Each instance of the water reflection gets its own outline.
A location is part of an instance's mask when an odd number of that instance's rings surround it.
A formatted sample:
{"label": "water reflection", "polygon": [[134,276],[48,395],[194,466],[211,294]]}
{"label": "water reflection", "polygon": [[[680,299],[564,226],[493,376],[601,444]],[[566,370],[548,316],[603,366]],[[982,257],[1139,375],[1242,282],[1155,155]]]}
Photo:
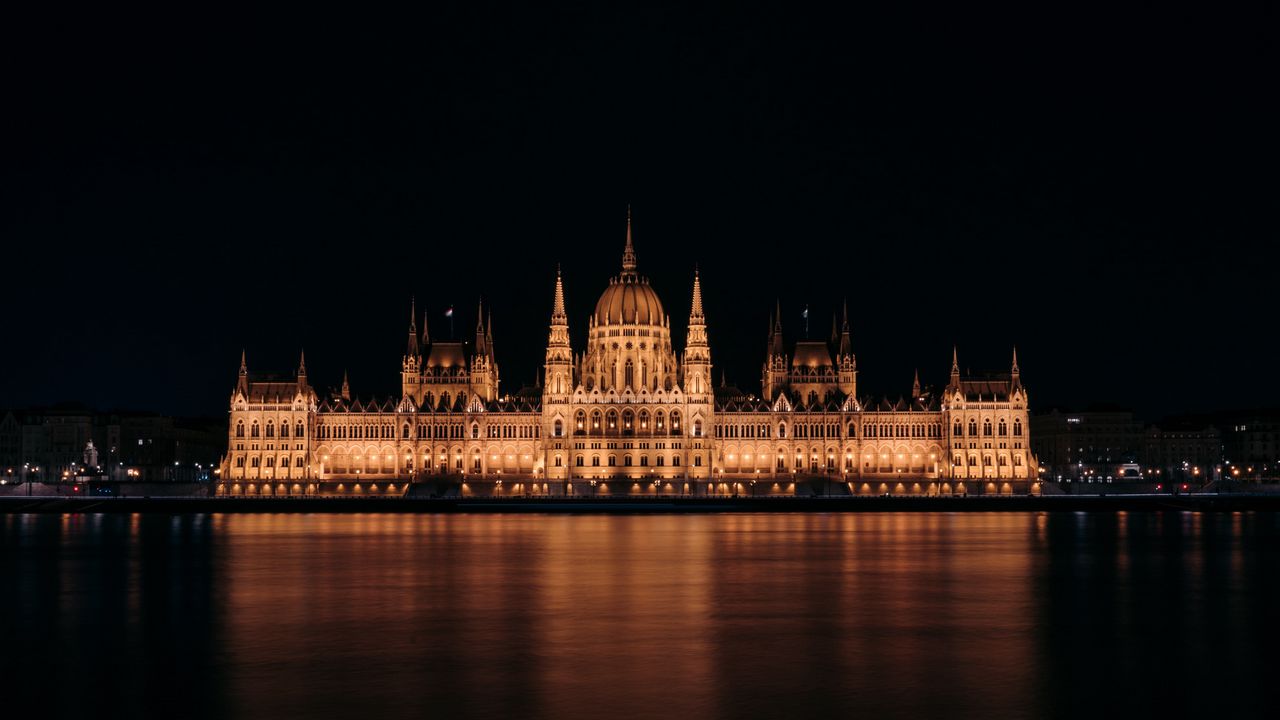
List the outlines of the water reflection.
{"label": "water reflection", "polygon": [[[0,516],[4,668],[9,685],[46,698],[52,715],[103,713],[158,717],[573,717],[1032,716],[1194,710],[1248,712],[1263,708],[1275,600],[1278,523],[1271,515],[997,514],[748,514],[659,516],[463,515]],[[1228,697],[1208,689],[1226,679],[1234,689]]]}

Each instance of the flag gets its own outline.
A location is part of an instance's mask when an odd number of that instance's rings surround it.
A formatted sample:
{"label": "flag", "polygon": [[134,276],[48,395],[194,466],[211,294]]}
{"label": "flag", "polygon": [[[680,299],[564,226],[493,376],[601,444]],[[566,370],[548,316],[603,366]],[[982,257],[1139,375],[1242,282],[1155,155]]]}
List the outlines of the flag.
{"label": "flag", "polygon": [[444,313],[445,317],[452,318],[453,316],[453,309],[451,305]]}
{"label": "flag", "polygon": [[809,310],[808,306],[806,306],[802,314],[803,319],[808,319],[809,315]]}

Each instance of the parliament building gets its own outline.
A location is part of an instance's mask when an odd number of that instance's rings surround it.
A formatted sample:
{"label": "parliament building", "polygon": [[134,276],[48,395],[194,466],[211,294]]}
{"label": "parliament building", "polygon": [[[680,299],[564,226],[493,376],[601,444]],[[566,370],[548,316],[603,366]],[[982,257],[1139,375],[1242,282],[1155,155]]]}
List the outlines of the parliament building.
{"label": "parliament building", "polygon": [[473,344],[432,340],[411,309],[398,398],[353,398],[345,376],[340,390],[321,397],[308,382],[304,356],[296,372],[281,378],[250,373],[243,356],[230,402],[229,446],[215,485],[219,495],[613,496],[921,495],[1016,494],[1034,491],[1038,468],[1029,443],[1028,399],[1014,351],[1009,372],[978,377],[962,376],[954,350],[948,384],[940,393],[922,389],[917,376],[910,398],[877,401],[860,395],[847,311],[830,341],[784,342],[780,313],[771,319],[758,394],[714,384],[700,280],[695,270],[684,347],[677,352],[662,301],[638,269],[629,216],[620,273],[609,281],[588,320],[586,346],[575,349],[570,340],[563,279],[557,271],[541,385],[511,394],[502,392],[491,327],[480,312]]}

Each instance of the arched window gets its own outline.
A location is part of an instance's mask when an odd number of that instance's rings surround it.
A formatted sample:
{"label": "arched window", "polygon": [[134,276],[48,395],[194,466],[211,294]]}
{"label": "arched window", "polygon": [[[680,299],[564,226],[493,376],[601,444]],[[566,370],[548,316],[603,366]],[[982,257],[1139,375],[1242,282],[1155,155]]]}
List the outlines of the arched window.
{"label": "arched window", "polygon": [[591,419],[591,432],[599,432],[601,429],[602,416],[598,409],[597,411],[593,411]]}
{"label": "arched window", "polygon": [[696,437],[702,437],[702,421],[699,419],[694,421],[693,430],[693,435]]}
{"label": "arched window", "polygon": [[778,426],[778,438],[787,438],[787,428],[786,423],[780,422]]}
{"label": "arched window", "polygon": [[680,415],[679,411],[673,410],[671,413],[671,432],[678,434],[680,431]]}
{"label": "arched window", "polygon": [[630,388],[634,388],[634,366],[632,360],[628,359],[625,363],[624,370],[624,387]]}
{"label": "arched window", "polygon": [[294,434],[296,438],[304,438],[304,427],[301,421],[298,421],[295,426],[295,430]]}
{"label": "arched window", "polygon": [[242,438],[245,436],[244,431],[244,425],[243,421],[238,421],[236,427],[235,437]]}
{"label": "arched window", "polygon": [[977,423],[975,419],[970,419],[968,426],[968,434],[970,437],[974,437],[978,436]]}
{"label": "arched window", "polygon": [[1004,437],[1008,435],[1008,426],[1005,419],[1001,418],[998,425],[998,434],[1000,437]]}
{"label": "arched window", "polygon": [[559,418],[554,421],[553,432],[554,437],[561,437],[563,433],[562,421]]}
{"label": "arched window", "polygon": [[236,457],[235,467],[240,468],[244,468],[244,457]]}
{"label": "arched window", "polygon": [[988,418],[984,419],[983,426],[983,435],[987,437],[992,436],[992,425],[991,420]]}
{"label": "arched window", "polygon": [[[633,463],[633,459],[631,455],[624,455],[624,466],[630,467]],[[610,458],[610,465],[614,465],[612,455]]]}
{"label": "arched window", "polygon": [[963,426],[961,421],[957,419],[954,424],[953,433],[954,436],[959,437],[963,436]]}
{"label": "arched window", "polygon": [[251,460],[251,468],[258,468],[260,465],[260,458],[254,456]]}
{"label": "arched window", "polygon": [[1013,436],[1019,437],[1023,435],[1023,430],[1022,423],[1020,419],[1015,419],[1013,426]]}
{"label": "arched window", "polygon": [[479,428],[478,424],[474,423],[471,426],[471,439],[478,439],[480,435],[479,434]]}
{"label": "arched window", "polygon": [[269,438],[274,437],[274,424],[270,421],[266,423],[266,427],[265,436]]}
{"label": "arched window", "polygon": [[258,438],[260,435],[259,424],[255,421],[251,427],[251,438]]}
{"label": "arched window", "polygon": [[658,410],[655,415],[655,430],[659,432],[663,431],[665,428],[665,417],[663,411]]}
{"label": "arched window", "polygon": [[617,430],[618,422],[618,417],[616,411],[610,410],[606,413],[607,427],[608,431],[613,431]]}
{"label": "arched window", "polygon": [[575,466],[580,467],[584,466],[584,458],[581,456],[577,456],[575,460]]}
{"label": "arched window", "polygon": [[856,423],[850,422],[847,429],[848,433],[847,437],[852,438],[856,437]]}
{"label": "arched window", "polygon": [[402,425],[402,439],[409,439],[410,435],[410,426],[406,423]]}
{"label": "arched window", "polygon": [[643,432],[647,432],[650,430],[649,421],[649,416],[648,411],[642,409],[638,415],[639,430]]}
{"label": "arched window", "polygon": [[592,467],[600,467],[600,458],[597,454],[592,457]]}
{"label": "arched window", "polygon": [[580,410],[575,414],[575,432],[580,433],[585,431],[586,414]]}
{"label": "arched window", "polygon": [[622,416],[623,432],[626,434],[632,434],[635,428],[634,419],[634,415],[630,409],[628,409],[623,412]]}
{"label": "arched window", "polygon": [[281,422],[280,427],[280,437],[285,438],[289,437],[289,424],[287,420]]}

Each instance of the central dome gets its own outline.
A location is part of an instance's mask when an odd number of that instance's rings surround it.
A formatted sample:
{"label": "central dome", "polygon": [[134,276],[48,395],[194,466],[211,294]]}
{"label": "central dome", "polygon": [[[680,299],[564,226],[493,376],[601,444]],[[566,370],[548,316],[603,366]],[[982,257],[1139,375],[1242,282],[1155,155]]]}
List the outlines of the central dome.
{"label": "central dome", "polygon": [[625,273],[620,277],[611,279],[610,285],[604,292],[597,303],[595,311],[595,321],[597,325],[642,324],[649,325],[661,325],[665,316],[662,305],[657,294],[648,283],[646,279]]}
{"label": "central dome", "polygon": [[649,285],[647,279],[636,274],[636,257],[632,240],[630,208],[628,206],[626,240],[622,261],[622,272],[618,277],[611,279],[610,285],[598,300],[595,312],[595,322],[596,326],[630,324],[662,325],[665,317],[661,303],[656,293]]}

